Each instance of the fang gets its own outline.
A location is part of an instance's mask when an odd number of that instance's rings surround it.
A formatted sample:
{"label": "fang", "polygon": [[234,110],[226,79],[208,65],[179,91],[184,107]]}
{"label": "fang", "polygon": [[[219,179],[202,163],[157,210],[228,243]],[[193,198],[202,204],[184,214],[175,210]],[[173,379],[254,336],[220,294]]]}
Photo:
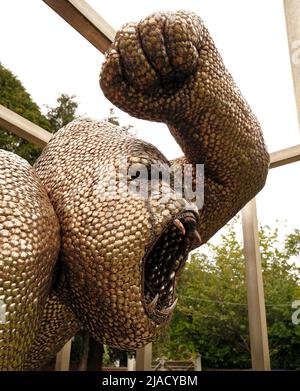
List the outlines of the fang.
{"label": "fang", "polygon": [[153,312],[156,308],[157,303],[159,298],[159,294],[156,294],[156,295],[152,301],[152,302],[148,304],[148,310],[151,312]]}
{"label": "fang", "polygon": [[178,300],[178,298],[176,298],[172,305],[169,307],[165,309],[163,309],[159,311],[161,315],[167,316],[171,314],[171,313],[175,308],[177,304]]}
{"label": "fang", "polygon": [[184,236],[186,232],[184,227],[180,220],[176,219],[174,221],[174,225],[179,229],[183,236]]}

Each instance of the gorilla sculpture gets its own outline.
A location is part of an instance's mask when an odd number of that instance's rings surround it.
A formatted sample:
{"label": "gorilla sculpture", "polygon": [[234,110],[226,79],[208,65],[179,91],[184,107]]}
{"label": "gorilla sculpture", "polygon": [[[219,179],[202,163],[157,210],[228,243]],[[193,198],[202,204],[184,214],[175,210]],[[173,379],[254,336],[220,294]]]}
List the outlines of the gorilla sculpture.
{"label": "gorilla sculpture", "polygon": [[[203,244],[244,206],[264,185],[268,171],[269,159],[259,123],[233,81],[201,19],[195,14],[181,11],[173,13],[156,13],[137,23],[128,23],[118,32],[102,66],[100,84],[105,95],[112,103],[135,117],[166,123],[184,153],[183,157],[170,162],[153,146],[128,134],[107,122],[75,120],[54,135],[33,168],[21,158],[5,151],[0,151],[0,344],[0,366],[2,370],[21,370],[37,368],[58,352],[67,341],[81,328],[88,330],[97,340],[113,346],[130,349],[139,348],[152,341],[163,326],[169,321],[176,303],[175,285],[190,250]],[[176,196],[172,183],[168,185],[171,196],[165,202],[158,193],[145,198],[124,191],[106,199],[99,191],[99,185],[109,188],[111,176],[110,167],[115,169],[121,159],[126,159],[127,168],[159,164],[181,171],[186,163],[194,166],[199,163],[205,164],[204,205],[198,210],[194,202]],[[126,180],[133,181],[138,175],[132,177],[125,171]]]}

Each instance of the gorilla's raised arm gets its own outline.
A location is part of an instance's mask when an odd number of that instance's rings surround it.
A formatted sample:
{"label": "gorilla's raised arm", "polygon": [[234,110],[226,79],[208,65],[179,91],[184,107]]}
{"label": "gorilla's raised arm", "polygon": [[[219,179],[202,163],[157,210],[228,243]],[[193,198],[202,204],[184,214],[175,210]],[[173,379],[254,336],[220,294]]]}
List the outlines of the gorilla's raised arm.
{"label": "gorilla's raised arm", "polygon": [[132,115],[139,118],[166,123],[172,134],[183,150],[185,157],[177,160],[173,164],[192,163],[203,163],[205,167],[205,196],[204,206],[200,211],[200,234],[204,243],[246,204],[264,185],[268,171],[269,159],[259,123],[228,72],[210,36],[201,19],[194,14],[180,11],[175,13],[156,13],[137,23],[126,24],[117,34],[114,42],[108,53],[101,72],[100,83],[105,96],[115,105]]}

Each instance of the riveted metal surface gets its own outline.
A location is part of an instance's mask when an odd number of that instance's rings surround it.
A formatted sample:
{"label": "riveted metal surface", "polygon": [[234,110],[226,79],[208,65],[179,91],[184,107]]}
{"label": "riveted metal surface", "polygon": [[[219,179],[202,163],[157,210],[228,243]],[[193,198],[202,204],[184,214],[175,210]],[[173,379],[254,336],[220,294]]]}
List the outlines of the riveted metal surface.
{"label": "riveted metal surface", "polygon": [[0,150],[0,294],[2,315],[0,325],[0,370],[22,369],[24,365],[28,352],[37,335],[43,310],[49,291],[53,273],[53,268],[57,259],[60,241],[58,221],[45,190],[31,166],[23,159],[11,153]]}

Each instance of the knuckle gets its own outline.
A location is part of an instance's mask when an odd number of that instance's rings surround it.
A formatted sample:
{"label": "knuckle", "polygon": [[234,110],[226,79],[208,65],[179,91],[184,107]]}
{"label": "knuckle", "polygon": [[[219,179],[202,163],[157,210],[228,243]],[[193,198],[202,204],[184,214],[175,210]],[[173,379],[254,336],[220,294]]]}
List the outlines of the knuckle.
{"label": "knuckle", "polygon": [[140,40],[138,31],[136,27],[132,25],[127,27],[119,37],[118,47],[125,77],[129,83],[137,88],[142,89],[146,89],[148,88],[157,82],[157,75],[154,68],[151,65],[142,47]]}

